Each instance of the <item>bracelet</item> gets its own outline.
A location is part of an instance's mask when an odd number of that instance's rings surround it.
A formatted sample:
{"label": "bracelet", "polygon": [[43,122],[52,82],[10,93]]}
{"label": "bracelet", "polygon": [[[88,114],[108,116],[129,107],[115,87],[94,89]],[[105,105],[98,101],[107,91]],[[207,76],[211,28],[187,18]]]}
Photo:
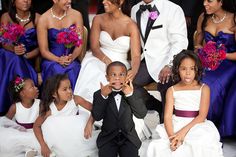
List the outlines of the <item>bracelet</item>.
{"label": "bracelet", "polygon": [[200,45],[195,45],[194,48],[197,49],[202,48],[202,46]]}
{"label": "bracelet", "polygon": [[105,54],[104,57],[102,59],[103,62],[105,62],[106,56]]}

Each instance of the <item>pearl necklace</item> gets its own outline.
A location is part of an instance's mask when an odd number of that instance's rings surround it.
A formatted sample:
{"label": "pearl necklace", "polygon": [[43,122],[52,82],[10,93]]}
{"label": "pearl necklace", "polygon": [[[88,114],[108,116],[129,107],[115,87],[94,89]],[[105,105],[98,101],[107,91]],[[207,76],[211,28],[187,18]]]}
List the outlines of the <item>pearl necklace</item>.
{"label": "pearl necklace", "polygon": [[60,17],[56,16],[53,12],[52,7],[50,10],[52,17],[56,19],[61,20],[67,15],[67,14],[66,10],[63,15]]}
{"label": "pearl necklace", "polygon": [[226,11],[224,15],[220,20],[219,18],[218,22],[215,18],[215,14],[212,14],[211,18],[213,23],[218,24],[224,21],[227,16]]}
{"label": "pearl necklace", "polygon": [[18,16],[18,14],[15,15],[16,18],[19,22],[24,23],[29,21],[31,16],[31,15],[30,11],[29,14],[27,18],[26,19],[22,19],[22,18]]}

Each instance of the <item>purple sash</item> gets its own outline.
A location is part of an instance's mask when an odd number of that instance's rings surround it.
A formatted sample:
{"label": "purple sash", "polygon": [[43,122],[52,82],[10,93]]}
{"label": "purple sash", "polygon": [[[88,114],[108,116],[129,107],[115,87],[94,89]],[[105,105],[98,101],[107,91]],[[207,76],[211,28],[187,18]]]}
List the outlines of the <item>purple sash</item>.
{"label": "purple sash", "polygon": [[200,111],[191,111],[177,110],[175,108],[175,115],[179,117],[194,117],[198,116],[199,112]]}
{"label": "purple sash", "polygon": [[27,129],[32,129],[33,128],[33,124],[35,123],[20,123],[16,121],[16,123],[22,126]]}

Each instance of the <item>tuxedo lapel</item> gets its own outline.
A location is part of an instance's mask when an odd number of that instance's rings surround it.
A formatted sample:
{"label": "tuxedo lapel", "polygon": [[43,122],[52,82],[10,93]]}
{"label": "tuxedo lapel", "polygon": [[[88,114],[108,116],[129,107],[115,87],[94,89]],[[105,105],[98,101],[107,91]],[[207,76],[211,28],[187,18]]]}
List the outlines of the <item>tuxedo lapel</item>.
{"label": "tuxedo lapel", "polygon": [[[156,19],[152,20],[154,19],[149,18],[147,24],[147,25],[145,33],[145,37],[143,41],[144,41],[144,45],[146,43],[148,36],[151,30],[152,26]],[[153,11],[151,12],[157,11],[158,16],[160,14],[158,10],[155,5],[154,5],[151,11]]]}
{"label": "tuxedo lapel", "polygon": [[141,18],[141,13],[142,13],[140,9],[136,12],[136,14],[137,26],[138,26],[142,39],[144,42],[144,35],[142,33],[140,24],[141,20],[140,22]]}

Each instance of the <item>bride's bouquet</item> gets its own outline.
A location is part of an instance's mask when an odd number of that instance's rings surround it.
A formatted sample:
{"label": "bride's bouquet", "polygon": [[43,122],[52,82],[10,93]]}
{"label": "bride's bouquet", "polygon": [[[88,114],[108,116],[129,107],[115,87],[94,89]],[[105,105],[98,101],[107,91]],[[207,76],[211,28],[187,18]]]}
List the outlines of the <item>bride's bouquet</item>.
{"label": "bride's bouquet", "polygon": [[1,24],[0,29],[0,43],[4,45],[18,45],[18,41],[20,37],[24,34],[25,30],[21,25],[13,23],[8,23],[7,25]]}
{"label": "bride's bouquet", "polygon": [[211,70],[213,71],[217,69],[221,63],[226,57],[226,48],[224,44],[211,41],[210,41],[206,43],[203,48],[198,49],[198,54],[203,66],[206,70]]}
{"label": "bride's bouquet", "polygon": [[81,31],[79,31],[75,25],[73,25],[68,28],[64,28],[59,34],[58,32],[56,39],[57,43],[62,44],[66,47],[66,50],[65,55],[68,55],[69,52],[68,52],[70,48],[73,48],[71,47],[75,46],[79,47],[82,43]]}

